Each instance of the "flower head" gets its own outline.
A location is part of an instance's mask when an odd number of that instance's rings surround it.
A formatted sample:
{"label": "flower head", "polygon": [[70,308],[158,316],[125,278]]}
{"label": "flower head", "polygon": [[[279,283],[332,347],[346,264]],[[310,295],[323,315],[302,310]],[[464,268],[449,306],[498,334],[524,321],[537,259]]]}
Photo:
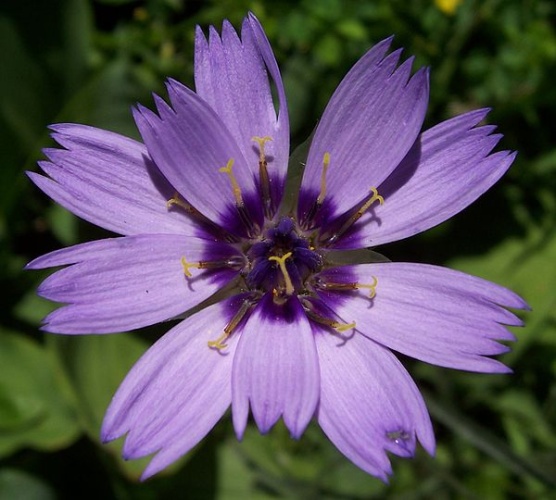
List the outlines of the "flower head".
{"label": "flower head", "polygon": [[[208,39],[198,29],[195,52],[195,93],[175,80],[168,80],[169,104],[155,95],[156,113],[139,105],[133,115],[145,144],[89,126],[66,124],[52,126],[53,136],[62,148],[44,150],[48,160],[39,164],[46,175],[28,173],[37,186],[60,204],[90,222],[123,235],[59,250],[32,261],[27,268],[63,267],[41,283],[39,295],[66,304],[45,318],[44,330],[66,334],[109,333],[144,327],[198,309],[156,342],[131,370],[111,402],[102,427],[102,440],[109,441],[125,435],[124,456],[131,459],[155,453],[143,476],[155,474],[198,444],[231,405],[236,436],[242,438],[250,413],[263,434],[281,418],[294,438],[299,438],[313,416],[337,448],[362,469],[384,480],[392,471],[386,452],[412,457],[418,440],[431,455],[435,446],[429,415],[417,387],[390,349],[437,365],[481,372],[505,372],[509,369],[490,357],[508,350],[498,341],[514,339],[504,325],[521,325],[520,320],[505,308],[527,308],[513,292],[475,277],[430,265],[394,263],[366,249],[410,236],[444,221],[468,205],[500,178],[514,160],[514,152],[491,152],[501,137],[491,126],[478,126],[488,110],[469,112],[421,133],[428,97],[428,71],[424,68],[411,75],[411,58],[400,63],[401,50],[389,53],[391,38],[378,43],[353,67],[335,92],[310,143],[302,179],[294,189],[299,162],[293,160],[288,178],[289,128],[285,91],[271,48],[257,19],[249,14],[239,36],[226,21],[220,35],[211,27]],[[273,102],[271,84],[277,89],[278,112]]]}

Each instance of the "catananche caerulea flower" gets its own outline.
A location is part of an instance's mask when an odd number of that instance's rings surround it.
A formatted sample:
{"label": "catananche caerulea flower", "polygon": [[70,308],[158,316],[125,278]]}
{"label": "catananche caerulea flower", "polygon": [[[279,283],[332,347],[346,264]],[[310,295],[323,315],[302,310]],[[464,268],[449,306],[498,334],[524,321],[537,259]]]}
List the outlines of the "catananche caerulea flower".
{"label": "catananche caerulea flower", "polygon": [[[46,175],[28,174],[40,189],[76,215],[123,236],[82,244],[40,257],[27,266],[33,269],[63,266],[40,285],[39,295],[64,304],[45,319],[45,331],[72,334],[121,332],[161,322],[196,309],[153,345],[131,370],[109,405],[101,432],[104,442],[126,435],[123,454],[127,459],[155,454],[143,475],[149,477],[186,453],[206,435],[230,406],[236,435],[241,439],[250,413],[263,434],[282,417],[293,438],[299,438],[313,416],[336,447],[363,470],[385,480],[392,470],[386,451],[405,457],[413,456],[417,440],[432,455],[435,445],[429,414],[415,384],[390,349],[439,366],[499,374],[510,370],[490,357],[507,351],[500,342],[514,339],[505,326],[522,324],[507,308],[526,308],[526,304],[511,291],[476,277],[429,265],[391,262],[366,249],[404,238],[435,226],[463,209],[496,182],[513,161],[513,152],[491,152],[500,139],[493,126],[478,126],[488,110],[468,112],[420,133],[428,100],[428,72],[424,68],[411,75],[411,58],[400,63],[400,49],[389,53],[391,39],[383,40],[362,57],[337,88],[311,140],[303,176],[293,196],[285,194],[289,152],[289,123],[283,83],[270,46],[256,17],[248,15],[239,36],[226,21],[221,36],[211,27],[208,40],[199,28],[195,48],[195,92],[171,79],[167,84],[170,104],[155,95],[156,113],[138,105],[133,114],[144,143],[92,127],[70,124],[53,125],[53,137],[62,148],[45,150],[48,160],[39,164]],[[277,91],[277,110],[273,102],[272,83]]]}

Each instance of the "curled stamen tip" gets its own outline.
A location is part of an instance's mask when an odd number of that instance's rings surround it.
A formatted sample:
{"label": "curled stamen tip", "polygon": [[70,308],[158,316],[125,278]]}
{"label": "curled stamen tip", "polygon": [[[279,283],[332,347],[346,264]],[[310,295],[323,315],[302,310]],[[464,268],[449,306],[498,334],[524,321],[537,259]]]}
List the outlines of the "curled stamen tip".
{"label": "curled stamen tip", "polygon": [[329,165],[330,161],[330,154],[329,152],[325,152],[323,156],[323,164],[327,166]]}
{"label": "curled stamen tip", "polygon": [[273,140],[271,136],[262,136],[264,137],[257,136],[253,136],[252,139],[252,141],[257,142],[261,145],[265,144],[265,143]]}
{"label": "curled stamen tip", "polygon": [[173,196],[169,199],[168,199],[166,203],[166,206],[169,210],[172,206],[177,205],[181,205],[182,203],[177,192],[175,192]]}
{"label": "curled stamen tip", "polygon": [[226,173],[231,173],[233,165],[234,165],[234,159],[232,158],[230,158],[227,163],[226,166],[219,168],[219,172]]}
{"label": "curled stamen tip", "polygon": [[378,201],[380,205],[383,205],[384,201],[384,199],[378,192],[377,188],[375,187],[370,187],[370,191],[374,194],[373,195],[370,201]]}
{"label": "curled stamen tip", "polygon": [[193,276],[190,270],[190,268],[200,268],[200,263],[196,262],[192,263],[188,262],[185,256],[181,258],[181,263],[183,270],[184,274],[188,277],[192,277]]}
{"label": "curled stamen tip", "polygon": [[220,339],[217,340],[213,341],[208,341],[207,343],[209,348],[212,348],[217,350],[220,351],[226,348],[228,344],[222,343]]}
{"label": "curled stamen tip", "polygon": [[369,284],[365,284],[357,283],[356,285],[357,289],[366,288],[370,290],[369,294],[369,298],[372,299],[376,296],[376,288],[378,283],[378,279],[374,276],[372,276],[373,282],[374,283]]}

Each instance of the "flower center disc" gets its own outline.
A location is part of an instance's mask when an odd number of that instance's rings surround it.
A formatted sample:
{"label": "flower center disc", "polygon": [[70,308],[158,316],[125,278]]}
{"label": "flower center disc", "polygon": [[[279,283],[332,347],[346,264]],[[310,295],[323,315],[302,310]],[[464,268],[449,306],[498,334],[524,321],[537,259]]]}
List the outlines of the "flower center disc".
{"label": "flower center disc", "polygon": [[262,239],[251,246],[247,253],[250,263],[250,267],[245,279],[249,289],[266,292],[272,291],[277,303],[284,302],[290,295],[302,292],[305,288],[305,281],[311,274],[322,270],[323,263],[321,255],[312,248],[307,239],[299,235],[292,219],[288,217],[282,217],[275,226],[267,230]]}

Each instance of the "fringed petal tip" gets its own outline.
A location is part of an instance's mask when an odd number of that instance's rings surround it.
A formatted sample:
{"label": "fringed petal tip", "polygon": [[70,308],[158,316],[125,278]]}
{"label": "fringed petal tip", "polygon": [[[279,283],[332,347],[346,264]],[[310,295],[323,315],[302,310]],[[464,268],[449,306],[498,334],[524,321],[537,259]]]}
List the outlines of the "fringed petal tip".
{"label": "fringed petal tip", "polygon": [[[217,350],[209,348],[209,343],[219,336],[228,322],[235,306],[233,301],[225,301],[206,308],[178,324],[154,344],[140,359],[130,371],[114,396],[106,412],[101,431],[101,439],[106,442],[125,436],[123,455],[127,460],[154,455],[141,477],[145,479],[160,471],[190,451],[207,435],[230,406],[231,398],[230,379],[233,356],[221,356]],[[237,337],[233,336],[226,341],[230,352],[235,352]]]}
{"label": "fringed petal tip", "polygon": [[[401,48],[388,54],[391,39],[386,39],[373,47],[356,63],[337,88],[324,112],[311,145],[302,181],[302,191],[319,193],[322,178],[323,158],[328,157],[330,166],[327,170],[326,179],[327,196],[334,208],[328,219],[332,222],[368,197],[370,185],[377,188],[401,162],[416,140],[421,129],[427,108],[429,92],[428,68],[421,68],[412,75],[413,57],[400,63]],[[300,215],[309,209],[300,204]]]}
{"label": "fringed petal tip", "polygon": [[479,278],[445,268],[421,264],[399,263],[376,263],[353,266],[343,271],[354,273],[354,281],[363,283],[372,275],[377,281],[377,291],[370,308],[368,294],[363,291],[353,294],[349,301],[340,302],[332,296],[325,299],[340,317],[356,322],[358,330],[365,336],[393,350],[423,361],[440,366],[468,371],[490,373],[508,373],[509,369],[497,360],[490,358],[508,352],[509,348],[501,343],[516,340],[514,335],[506,327],[523,325],[522,320],[505,308],[520,308],[527,305],[518,295],[503,287]]}
{"label": "fringed petal tip", "polygon": [[[321,363],[321,396],[318,412],[318,421],[327,436],[343,454],[364,471],[386,482],[392,471],[388,452],[404,457],[414,456],[417,440],[430,455],[435,453],[435,439],[429,415],[421,395],[414,382],[398,360],[389,350],[357,333],[340,345],[324,332],[316,337]],[[342,373],[341,381],[337,376]]]}
{"label": "fringed petal tip", "polygon": [[[318,403],[320,382],[319,371],[319,364],[311,326],[298,300],[293,298],[284,306],[275,306],[271,293],[266,295],[256,307],[243,329],[234,360],[232,375],[233,419],[235,431],[239,439],[243,435],[250,409],[261,433],[267,433],[281,417],[293,437],[299,438],[313,416]],[[267,335],[260,335],[261,330]]]}

